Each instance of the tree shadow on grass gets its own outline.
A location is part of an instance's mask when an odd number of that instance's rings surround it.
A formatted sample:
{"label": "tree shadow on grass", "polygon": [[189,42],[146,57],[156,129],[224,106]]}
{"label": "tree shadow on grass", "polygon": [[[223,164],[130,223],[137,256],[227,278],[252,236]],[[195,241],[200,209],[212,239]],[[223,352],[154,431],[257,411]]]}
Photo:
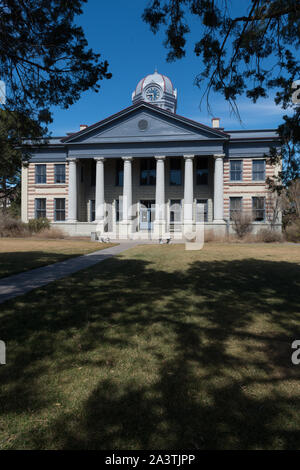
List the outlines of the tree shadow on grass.
{"label": "tree shadow on grass", "polygon": [[61,397],[51,382],[43,386],[40,380],[51,366],[58,376],[71,379],[79,367],[91,372],[85,386],[91,387],[76,407],[66,407],[53,415],[49,424],[27,429],[18,438],[31,448],[104,449],[183,449],[241,449],[264,448],[297,449],[300,444],[300,420],[297,412],[300,402],[299,369],[291,364],[291,342],[299,337],[300,269],[298,264],[248,259],[229,261],[193,262],[186,271],[169,272],[155,269],[149,261],[116,258],[35,292],[18,301],[8,303],[1,319],[1,336],[17,345],[11,363],[0,370],[2,388],[0,402],[2,413],[46,412]]}
{"label": "tree shadow on grass", "polygon": [[6,277],[33,269],[69,259],[80,255],[76,254],[67,254],[54,252],[52,253],[40,251],[29,251],[27,252],[18,252],[0,253],[0,279]]}

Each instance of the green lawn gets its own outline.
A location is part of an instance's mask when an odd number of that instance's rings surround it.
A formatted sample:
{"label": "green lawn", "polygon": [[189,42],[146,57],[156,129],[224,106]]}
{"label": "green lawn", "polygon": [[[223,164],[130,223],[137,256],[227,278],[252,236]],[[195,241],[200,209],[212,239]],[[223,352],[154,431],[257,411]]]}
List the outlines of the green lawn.
{"label": "green lawn", "polygon": [[291,341],[300,338],[300,251],[298,246],[282,244],[264,245],[206,244],[202,251],[185,251],[183,245],[158,245],[138,246],[97,266],[2,305],[0,314],[1,338],[7,345],[7,365],[0,367],[0,448],[5,449],[295,449],[300,449],[300,367],[291,364]]}
{"label": "green lawn", "polygon": [[46,239],[37,239],[33,238],[0,238],[0,278],[58,262],[77,256],[113,246],[113,244],[97,243],[85,240],[70,240],[60,239],[56,240]]}

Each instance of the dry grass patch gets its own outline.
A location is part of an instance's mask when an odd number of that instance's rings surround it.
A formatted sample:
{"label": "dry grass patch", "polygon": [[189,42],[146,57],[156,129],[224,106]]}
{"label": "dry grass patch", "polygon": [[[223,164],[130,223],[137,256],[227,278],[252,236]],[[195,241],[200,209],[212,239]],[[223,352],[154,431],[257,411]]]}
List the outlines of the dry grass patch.
{"label": "dry grass patch", "polygon": [[113,244],[109,244],[97,243],[84,240],[46,239],[42,239],[42,233],[37,236],[26,238],[0,238],[0,278],[3,277],[50,264],[70,258],[113,246]]}

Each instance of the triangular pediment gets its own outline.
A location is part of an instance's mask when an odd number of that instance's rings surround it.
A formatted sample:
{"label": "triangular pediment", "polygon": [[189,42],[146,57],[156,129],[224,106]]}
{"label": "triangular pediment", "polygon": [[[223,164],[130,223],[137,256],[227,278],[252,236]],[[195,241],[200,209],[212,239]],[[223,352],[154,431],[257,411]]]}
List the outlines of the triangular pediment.
{"label": "triangular pediment", "polygon": [[93,144],[102,143],[131,142],[149,142],[153,141],[160,142],[169,141],[208,140],[225,140],[228,136],[221,131],[217,131],[201,124],[163,110],[157,107],[146,104],[138,104],[127,109],[88,128],[63,140],[67,143]]}

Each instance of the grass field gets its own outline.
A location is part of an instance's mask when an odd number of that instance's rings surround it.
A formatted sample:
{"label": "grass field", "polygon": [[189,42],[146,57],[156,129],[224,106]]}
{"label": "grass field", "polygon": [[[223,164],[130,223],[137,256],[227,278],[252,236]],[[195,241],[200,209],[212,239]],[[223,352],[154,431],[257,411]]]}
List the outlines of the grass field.
{"label": "grass field", "polygon": [[300,338],[300,249],[293,245],[238,245],[206,244],[202,251],[185,251],[183,245],[138,246],[92,268],[2,305],[0,314],[1,338],[7,344],[7,365],[0,367],[0,449],[296,449],[300,449],[300,367],[291,364],[291,341]]}
{"label": "grass field", "polygon": [[112,246],[112,244],[95,243],[84,240],[67,240],[63,239],[55,240],[47,240],[31,238],[24,238],[20,239],[14,238],[0,238],[0,278],[57,262],[76,256],[88,253]]}

